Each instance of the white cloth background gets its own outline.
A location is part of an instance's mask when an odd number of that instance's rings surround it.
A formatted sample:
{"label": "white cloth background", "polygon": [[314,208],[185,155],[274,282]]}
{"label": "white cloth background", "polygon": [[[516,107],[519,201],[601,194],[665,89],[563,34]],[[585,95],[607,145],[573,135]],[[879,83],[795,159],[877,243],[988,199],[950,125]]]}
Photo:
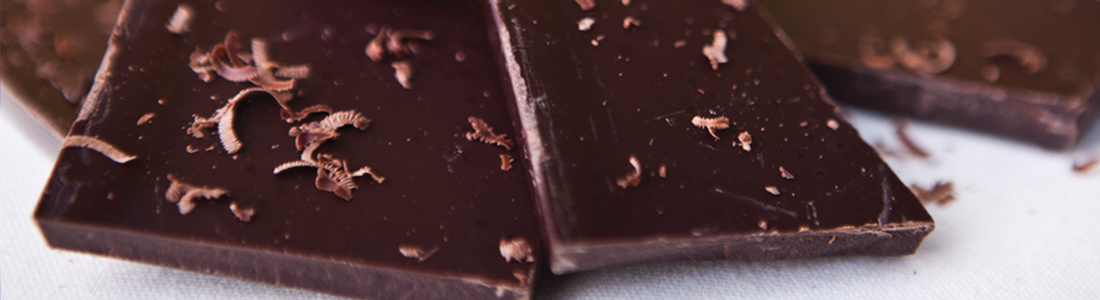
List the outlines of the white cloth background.
{"label": "white cloth background", "polygon": [[[1085,175],[1070,171],[1074,156],[1100,155],[1100,127],[1075,152],[1055,153],[1021,143],[914,121],[909,134],[934,155],[927,160],[908,156],[895,136],[888,117],[849,108],[848,117],[870,143],[880,142],[899,153],[885,158],[905,183],[929,186],[939,180],[954,181],[957,200],[945,206],[929,206],[937,226],[915,255],[906,257],[844,257],[775,262],[707,262],[646,265],[540,279],[537,298],[556,299],[870,299],[1100,299],[1100,231],[1097,227],[1100,211],[1100,167]],[[323,299],[333,296],[140,264],[48,248],[31,217],[61,143],[33,121],[5,89],[0,105],[0,260],[0,299]]]}

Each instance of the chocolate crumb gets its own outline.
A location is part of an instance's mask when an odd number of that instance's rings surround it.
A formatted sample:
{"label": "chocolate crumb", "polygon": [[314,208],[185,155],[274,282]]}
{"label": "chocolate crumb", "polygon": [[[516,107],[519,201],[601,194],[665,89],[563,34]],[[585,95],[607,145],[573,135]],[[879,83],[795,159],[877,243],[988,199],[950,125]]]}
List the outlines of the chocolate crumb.
{"label": "chocolate crumb", "polygon": [[714,137],[716,141],[719,140],[715,133],[716,130],[721,130],[729,128],[729,121],[727,117],[722,116],[715,118],[708,118],[699,116],[695,116],[692,120],[692,124],[698,127],[707,129],[712,137]]}
{"label": "chocolate crumb", "polygon": [[687,45],[687,41],[683,39],[679,39],[681,40],[676,40],[674,43],[674,48],[682,48],[686,46]]}
{"label": "chocolate crumb", "polygon": [[894,124],[896,128],[896,134],[901,142],[903,143],[910,152],[918,157],[923,158],[930,157],[930,154],[917,145],[909,136],[907,132],[908,124],[907,120],[902,118],[894,118]]}
{"label": "chocolate crumb", "polygon": [[660,164],[658,171],[658,175],[662,178],[666,178],[667,174],[666,167],[663,163],[661,166]]}
{"label": "chocolate crumb", "polygon": [[427,250],[423,248],[417,246],[402,244],[398,248],[399,251],[404,257],[409,258],[417,259],[419,262],[423,262],[439,250],[439,247],[437,246]]}
{"label": "chocolate crumb", "polygon": [[499,249],[502,257],[508,262],[514,260],[518,262],[534,262],[533,249],[524,237],[517,237],[512,239],[508,239],[502,238],[500,242]]}
{"label": "chocolate crumb", "polygon": [[631,2],[630,0],[622,0],[621,2],[623,6],[629,6]]}
{"label": "chocolate crumb", "polygon": [[702,52],[709,60],[713,70],[717,70],[719,64],[725,64],[728,60],[725,54],[727,43],[727,36],[725,31],[721,29],[717,29],[714,33],[712,43],[704,46]]}
{"label": "chocolate crumb", "polygon": [[246,223],[250,222],[250,221],[253,216],[255,212],[255,208],[242,208],[235,202],[231,202],[229,207],[231,211],[235,216],[239,220]]}
{"label": "chocolate crumb", "polygon": [[1073,164],[1072,169],[1075,173],[1082,174],[1086,173],[1090,171],[1097,166],[1100,162],[1096,157],[1092,157],[1081,161],[1075,159]]}
{"label": "chocolate crumb", "polygon": [[633,155],[629,157],[629,162],[633,167],[633,171],[617,179],[616,184],[624,189],[629,187],[638,186],[641,180],[641,173],[642,169],[639,160]]}
{"label": "chocolate crumb", "polygon": [[827,120],[826,125],[831,129],[835,131],[836,130],[839,128],[839,124],[835,119],[831,119],[831,118]]}
{"label": "chocolate crumb", "polygon": [[587,11],[592,9],[595,7],[596,3],[592,0],[575,0],[575,1],[580,7],[583,11]]}
{"label": "chocolate crumb", "polygon": [[150,112],[149,112],[140,117],[136,123],[137,126],[143,125],[152,119],[155,115],[154,113]]}
{"label": "chocolate crumb", "polygon": [[128,154],[116,148],[109,143],[94,137],[78,135],[70,135],[65,138],[61,146],[62,148],[75,147],[90,149],[100,153],[112,160],[121,164],[128,162],[136,158],[136,156]]}
{"label": "chocolate crumb", "polygon": [[454,57],[457,62],[463,62],[466,60],[467,56],[467,54],[463,51],[459,51],[457,52],[456,52]]}
{"label": "chocolate crumb", "polygon": [[591,29],[591,27],[595,24],[596,20],[591,17],[587,17],[582,19],[577,22],[579,31],[584,32],[585,32]]}
{"label": "chocolate crumb", "polygon": [[747,8],[748,4],[747,0],[722,0],[722,3],[732,7],[736,10],[740,12],[745,10]]}
{"label": "chocolate crumb", "polygon": [[513,161],[513,159],[510,154],[500,154],[501,164],[501,170],[505,171],[509,171],[512,167],[511,164]]}
{"label": "chocolate crumb", "polygon": [[793,174],[792,174],[788,171],[782,166],[780,166],[779,169],[781,175],[784,179],[793,180],[794,178]]}
{"label": "chocolate crumb", "polygon": [[506,138],[506,134],[495,134],[492,127],[488,126],[486,122],[479,118],[471,116],[468,121],[476,132],[466,132],[466,138],[471,141],[476,139],[488,144],[493,144],[501,146],[508,150],[510,150],[512,146],[512,141]]}
{"label": "chocolate crumb", "polygon": [[924,204],[928,204],[935,203],[942,206],[947,204],[955,200],[954,194],[953,183],[949,182],[940,181],[935,183],[931,189],[923,189],[915,184],[911,186],[912,190],[917,198]]}
{"label": "chocolate crumb", "polygon": [[641,26],[641,21],[631,16],[628,16],[623,19],[623,23],[622,24],[624,29],[628,29],[632,26],[637,27]]}
{"label": "chocolate crumb", "polygon": [[749,132],[745,131],[741,132],[738,136],[742,149],[748,152],[751,152],[751,148],[752,138]]}
{"label": "chocolate crumb", "polygon": [[765,186],[764,189],[770,194],[778,196],[780,193],[780,192],[777,187],[773,186]]}
{"label": "chocolate crumb", "polygon": [[988,65],[983,67],[981,73],[982,78],[988,82],[993,83],[997,82],[1001,76],[1000,68],[994,65]]}
{"label": "chocolate crumb", "polygon": [[413,75],[413,68],[411,62],[405,60],[400,61],[394,61],[391,65],[395,71],[395,77],[398,82],[403,88],[407,89],[411,89],[412,86],[410,81]]}
{"label": "chocolate crumb", "polygon": [[766,231],[768,227],[767,221],[763,219],[759,219],[761,220],[758,220],[757,225],[760,229]]}

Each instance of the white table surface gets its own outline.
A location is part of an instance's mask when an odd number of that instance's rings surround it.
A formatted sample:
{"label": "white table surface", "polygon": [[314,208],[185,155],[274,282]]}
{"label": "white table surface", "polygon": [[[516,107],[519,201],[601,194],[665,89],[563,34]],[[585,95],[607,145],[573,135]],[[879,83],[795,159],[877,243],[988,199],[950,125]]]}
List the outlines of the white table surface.
{"label": "white table surface", "polygon": [[[847,117],[870,143],[880,142],[899,154],[884,157],[905,183],[929,186],[939,180],[954,181],[957,201],[944,206],[932,205],[928,208],[937,226],[915,255],[904,257],[844,257],[775,262],[708,262],[647,265],[544,278],[538,282],[539,299],[759,299],[763,298],[832,299],[1100,299],[1100,172],[1100,168],[1082,175],[1070,171],[1074,158],[1100,154],[1100,127],[1072,152],[1052,152],[1025,144],[921,122],[911,122],[910,136],[934,155],[928,159],[919,159],[905,153],[887,116],[849,108]],[[60,146],[59,140],[33,121],[5,89],[0,100],[0,282],[0,299],[337,299],[327,295],[135,263],[48,248],[31,216]]]}

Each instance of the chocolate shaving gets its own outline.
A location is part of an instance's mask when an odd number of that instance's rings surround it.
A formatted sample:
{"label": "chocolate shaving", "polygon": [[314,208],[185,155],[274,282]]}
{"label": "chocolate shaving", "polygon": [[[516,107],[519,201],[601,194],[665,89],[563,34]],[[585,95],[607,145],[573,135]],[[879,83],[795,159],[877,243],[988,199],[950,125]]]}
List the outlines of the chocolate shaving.
{"label": "chocolate shaving", "polygon": [[1011,58],[1029,74],[1034,74],[1045,69],[1047,62],[1047,58],[1038,48],[1033,45],[1009,39],[998,39],[985,42],[981,47],[983,55],[987,58],[993,58],[1002,56]]}
{"label": "chocolate shaving", "polygon": [[499,245],[499,250],[502,257],[508,262],[514,260],[518,262],[534,262],[534,258],[533,249],[524,237],[517,237],[510,239],[502,238]]}
{"label": "chocolate shaving", "polygon": [[663,164],[659,166],[658,172],[658,176],[659,176],[662,178],[666,178],[667,176],[667,169],[665,165]]}
{"label": "chocolate shaving", "polygon": [[910,48],[908,43],[903,37],[896,37],[891,40],[891,50],[896,60],[904,67],[915,72],[922,74],[936,74],[947,70],[952,66],[956,58],[956,52],[955,48],[951,42],[945,39],[940,39],[928,41],[917,44],[915,48]]}
{"label": "chocolate shaving", "polygon": [[390,28],[384,26],[378,33],[374,39],[370,42],[368,44],[365,50],[365,54],[375,62],[379,62],[383,60],[386,51],[384,46],[391,30]]}
{"label": "chocolate shaving", "polygon": [[136,158],[136,156],[128,154],[118,149],[109,143],[94,137],[78,135],[69,135],[64,140],[62,144],[62,148],[75,147],[90,149],[100,153],[117,163],[123,164]]}
{"label": "chocolate shaving", "polygon": [[263,89],[257,88],[248,88],[241,91],[227,102],[227,104],[217,112],[211,119],[217,117],[217,123],[219,139],[223,147],[228,154],[234,154],[243,146],[235,134],[233,127],[234,112],[236,104],[247,95],[256,92],[264,91]]}
{"label": "chocolate shaving", "polygon": [[[319,144],[339,136],[337,129],[350,125],[358,129],[363,130],[369,127],[371,121],[354,110],[347,110],[333,113],[322,120],[317,122],[313,122],[289,129],[289,135],[296,137],[296,145],[297,149],[301,150],[312,144]],[[327,109],[327,107],[321,107],[317,110],[323,109]]]}
{"label": "chocolate shaving", "polygon": [[506,171],[508,171],[512,168],[511,164],[513,160],[510,154],[500,154],[501,164],[501,170]]}
{"label": "chocolate shaving", "polygon": [[723,130],[729,127],[729,119],[723,116],[715,118],[708,118],[699,116],[695,116],[691,121],[693,125],[702,128],[706,128],[715,140],[719,140],[715,133],[716,130]]}
{"label": "chocolate shaving", "polygon": [[750,134],[746,131],[742,132],[738,135],[738,137],[742,149],[748,152],[751,152],[751,148],[752,138]]}
{"label": "chocolate shaving", "polygon": [[928,204],[935,203],[942,206],[947,204],[955,200],[954,194],[953,183],[951,182],[946,182],[940,181],[935,183],[931,189],[924,189],[914,184],[911,187],[916,197],[924,204]]}
{"label": "chocolate shaving", "polygon": [[385,180],[385,177],[376,175],[369,166],[364,166],[352,173],[351,174],[352,177],[359,177],[365,174],[370,175],[374,181],[380,184]]}
{"label": "chocolate shaving", "polygon": [[721,0],[722,3],[732,7],[736,10],[740,12],[745,10],[748,6],[748,0]]}
{"label": "chocolate shaving", "polygon": [[596,5],[596,3],[592,0],[575,0],[575,1],[580,7],[583,11],[587,11],[593,9]]}
{"label": "chocolate shaving", "polygon": [[901,118],[897,118],[893,121],[896,128],[896,134],[901,142],[902,142],[911,153],[921,158],[926,158],[931,156],[929,153],[917,145],[909,136],[907,132],[908,124],[907,120]]}
{"label": "chocolate shaving", "polygon": [[281,110],[280,115],[287,123],[291,123],[300,121],[309,115],[315,113],[331,113],[332,109],[324,104],[319,104],[308,107],[297,112],[292,111],[288,110]]}
{"label": "chocolate shaving", "polygon": [[1082,174],[1088,172],[1097,166],[1100,162],[1096,157],[1092,157],[1082,161],[1075,160],[1073,164],[1072,169],[1075,173]]}
{"label": "chocolate shaving", "polygon": [[764,189],[769,193],[773,195],[777,196],[781,193],[780,192],[777,187],[773,186],[765,186]]}
{"label": "chocolate shaving", "polygon": [[704,46],[702,52],[708,59],[713,70],[717,70],[719,64],[725,64],[728,60],[725,54],[727,43],[727,36],[724,30],[718,29],[713,32],[713,39],[712,43]]}
{"label": "chocolate shaving", "polygon": [[213,188],[205,186],[199,187],[191,184],[185,183],[176,178],[173,174],[168,174],[167,177],[171,183],[165,195],[166,199],[173,203],[177,203],[178,208],[181,215],[185,215],[192,211],[195,206],[194,199],[199,198],[214,199],[229,195],[228,191],[221,188]]}
{"label": "chocolate shaving", "polygon": [[181,35],[189,32],[192,20],[195,13],[194,8],[185,3],[177,6],[177,8],[169,20],[165,25],[168,31],[174,34]]}
{"label": "chocolate shaving", "polygon": [[267,44],[265,40],[255,37],[252,41],[252,55],[257,72],[257,75],[251,78],[252,83],[262,87],[267,90],[272,91],[286,91],[293,88],[295,81],[294,79],[282,80],[277,79],[272,71],[273,69],[278,68],[278,64],[271,62],[268,58]]}
{"label": "chocolate shaving", "polygon": [[255,208],[243,208],[239,206],[237,202],[232,202],[229,207],[231,211],[237,219],[243,222],[248,223],[255,214]]}
{"label": "chocolate shaving", "polygon": [[151,112],[145,114],[137,120],[136,125],[141,126],[139,125],[143,125],[152,119],[155,115],[155,114]]}
{"label": "chocolate shaving", "polygon": [[506,138],[506,134],[495,134],[492,127],[488,126],[485,120],[472,116],[467,119],[475,131],[475,132],[466,132],[466,138],[471,141],[476,139],[485,143],[498,145],[510,150],[512,146],[512,141]]}
{"label": "chocolate shaving", "polygon": [[631,16],[626,16],[628,17],[625,17],[622,24],[624,29],[628,29],[632,26],[637,27],[641,26],[641,21]]}
{"label": "chocolate shaving", "polygon": [[622,188],[625,189],[629,187],[638,186],[641,180],[641,173],[642,169],[639,160],[633,155],[629,157],[629,163],[633,166],[633,171],[617,179],[616,184]]}
{"label": "chocolate shaving", "polygon": [[385,54],[388,52],[399,58],[403,58],[406,54],[413,53],[415,49],[410,48],[406,41],[410,39],[417,39],[430,41],[434,39],[434,33],[430,31],[425,30],[393,29],[384,25],[375,37],[367,46],[365,50],[366,55],[376,62],[380,62],[385,58]]}
{"label": "chocolate shaving", "polygon": [[319,154],[317,159],[312,159],[286,162],[278,166],[273,170],[273,174],[278,174],[289,169],[303,167],[308,167],[317,168],[317,177],[315,181],[315,185],[319,190],[331,192],[348,201],[352,198],[351,191],[358,188],[352,178],[361,176],[365,174],[370,174],[375,181],[379,183],[383,183],[384,177],[376,176],[369,167],[365,166],[354,172],[349,172],[345,161],[343,160],[334,158],[327,154]]}
{"label": "chocolate shaving", "polygon": [[414,73],[413,68],[411,62],[406,60],[391,62],[391,66],[395,71],[395,77],[398,82],[403,88],[407,89],[411,89],[412,86],[410,81]]}
{"label": "chocolate shaving", "polygon": [[591,29],[591,27],[595,24],[596,20],[591,17],[587,17],[582,19],[577,22],[579,31],[584,32],[585,32]]}
{"label": "chocolate shaving", "polygon": [[388,40],[386,44],[387,50],[394,54],[399,58],[410,52],[410,49],[404,40],[411,39],[417,39],[429,41],[434,40],[434,35],[431,31],[421,30],[400,29],[398,30],[394,30],[389,33]]}
{"label": "chocolate shaving", "polygon": [[826,125],[826,126],[835,131],[836,130],[839,128],[839,124],[835,119],[831,119],[831,118],[827,120]]}
{"label": "chocolate shaving", "polygon": [[419,262],[423,262],[439,250],[438,246],[432,248],[428,250],[417,246],[401,244],[399,247],[399,251],[404,257],[409,258],[417,259]]}
{"label": "chocolate shaving", "polygon": [[282,66],[277,69],[274,74],[276,77],[296,79],[303,79],[309,77],[310,70],[309,66],[305,65],[294,65],[292,66]]}

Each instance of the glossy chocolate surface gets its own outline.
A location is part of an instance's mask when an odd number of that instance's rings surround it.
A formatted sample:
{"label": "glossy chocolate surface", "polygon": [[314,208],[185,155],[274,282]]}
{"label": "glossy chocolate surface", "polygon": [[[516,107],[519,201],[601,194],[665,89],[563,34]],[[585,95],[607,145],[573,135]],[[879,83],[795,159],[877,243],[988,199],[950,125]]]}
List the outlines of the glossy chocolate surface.
{"label": "glossy chocolate surface", "polygon": [[[981,130],[1036,143],[1049,148],[1062,149],[1071,147],[1092,123],[1100,100],[1100,33],[1100,3],[1093,1],[992,0],[886,1],[864,0],[835,0],[831,1],[762,1],[813,66],[836,99],[882,110]],[[924,73],[907,68],[903,62],[878,64],[868,53],[889,57],[895,40],[904,41],[915,50],[923,43],[946,41],[953,46],[954,62],[941,72]],[[997,44],[1010,51],[994,51]]]}
{"label": "glossy chocolate surface", "polygon": [[[48,242],[54,247],[349,296],[368,298],[528,298],[536,262],[507,260],[501,250],[501,239],[524,239],[535,252],[540,246],[536,215],[518,150],[467,140],[471,116],[482,119],[497,132],[513,137],[510,121],[481,4],[465,1],[248,1],[191,3],[195,10],[191,32],[180,36],[167,32],[165,25],[178,7],[175,1],[130,1],[113,38],[107,68],[71,133],[97,137],[138,158],[120,165],[94,150],[64,147],[35,216]],[[337,110],[356,110],[373,121],[367,129],[341,128],[339,137],[316,150],[344,160],[353,169],[366,165],[386,179],[380,185],[367,176],[354,178],[359,187],[348,201],[315,187],[315,168],[296,168],[272,175],[275,166],[300,158],[289,129],[305,123],[287,124],[280,116],[280,107],[272,97],[259,93],[248,96],[237,105],[234,126],[243,147],[236,154],[227,154],[213,130],[200,140],[186,132],[195,116],[208,117],[241,90],[255,85],[217,78],[206,84],[187,65],[194,50],[206,51],[223,40],[231,29],[239,35],[243,52],[249,52],[249,38],[266,38],[272,62],[309,65],[310,76],[295,83],[296,98],[288,103],[295,111],[321,103]],[[368,31],[384,27],[432,31],[434,39],[415,41],[417,54],[404,56],[415,68],[411,89],[404,89],[394,77],[393,54],[375,63],[363,51],[376,34]],[[213,200],[197,199],[195,209],[184,216],[166,197],[171,175],[188,184],[226,189],[230,195]],[[250,222],[239,221],[230,208],[231,203],[256,210]],[[407,245],[432,253],[425,257],[407,257],[400,249]],[[510,171],[501,170],[501,153],[517,157]],[[317,113],[304,121],[318,121],[326,115]],[[154,117],[140,123],[149,112]]]}
{"label": "glossy chocolate surface", "polygon": [[[857,253],[891,255],[912,253],[934,224],[922,206],[849,124],[841,119],[815,79],[784,43],[784,38],[754,6],[740,12],[717,1],[633,1],[624,6],[618,1],[603,1],[587,12],[571,1],[500,0],[493,7],[516,100],[517,118],[524,140],[554,272],[561,273],[642,262],[713,259],[768,260]],[[730,60],[714,69],[703,50],[720,28],[730,37],[724,53]],[[696,117],[728,117],[729,129],[715,131],[719,141],[691,122]],[[641,163],[641,180],[637,186],[619,187],[619,178],[632,173],[631,156]],[[750,152],[734,144],[745,131],[751,137]],[[586,32],[577,23],[590,16],[596,22]],[[641,23],[623,25],[627,16]],[[794,177],[786,179],[781,168]]]}

